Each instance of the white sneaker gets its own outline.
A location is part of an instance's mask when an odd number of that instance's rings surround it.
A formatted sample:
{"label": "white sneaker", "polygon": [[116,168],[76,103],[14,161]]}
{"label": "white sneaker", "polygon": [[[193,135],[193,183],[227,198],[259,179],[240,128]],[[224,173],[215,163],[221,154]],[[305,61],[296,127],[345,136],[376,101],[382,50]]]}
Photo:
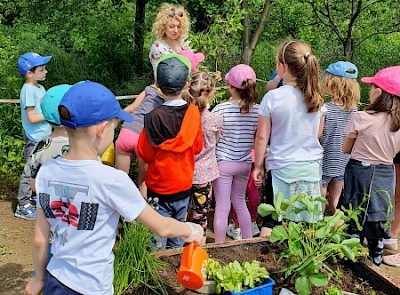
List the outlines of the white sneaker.
{"label": "white sneaker", "polygon": [[260,230],[256,222],[254,220],[252,223],[252,235],[253,237],[258,235],[260,234]]}
{"label": "white sneaker", "polygon": [[234,223],[232,223],[228,225],[227,233],[228,234],[226,235],[234,240],[240,240],[242,239],[241,232],[240,228],[235,228],[235,227]]}

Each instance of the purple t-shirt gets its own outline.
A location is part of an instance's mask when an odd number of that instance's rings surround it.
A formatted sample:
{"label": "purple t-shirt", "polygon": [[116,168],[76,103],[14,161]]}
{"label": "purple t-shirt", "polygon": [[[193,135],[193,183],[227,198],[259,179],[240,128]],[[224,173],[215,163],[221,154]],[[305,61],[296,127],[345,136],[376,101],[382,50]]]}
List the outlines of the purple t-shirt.
{"label": "purple t-shirt", "polygon": [[127,129],[137,134],[140,134],[143,128],[144,124],[144,115],[147,114],[164,103],[164,100],[159,96],[158,96],[156,88],[152,86],[147,86],[145,89],[145,96],[142,102],[137,109],[133,112],[134,119],[132,123],[124,122],[122,127]]}

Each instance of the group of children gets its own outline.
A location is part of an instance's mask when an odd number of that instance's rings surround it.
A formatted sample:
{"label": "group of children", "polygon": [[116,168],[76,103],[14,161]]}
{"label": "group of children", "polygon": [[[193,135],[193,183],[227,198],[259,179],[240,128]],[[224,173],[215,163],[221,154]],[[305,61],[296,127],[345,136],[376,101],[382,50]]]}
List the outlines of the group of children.
{"label": "group of children", "polygon": [[[283,80],[282,86],[267,92],[259,105],[255,71],[249,65],[239,64],[230,69],[225,77],[230,97],[226,102],[219,104],[210,112],[208,107],[213,101],[214,82],[209,73],[197,71],[189,59],[177,53],[166,54],[160,57],[155,68],[155,84],[146,89],[133,116],[121,108],[113,93],[101,84],[88,81],[52,87],[46,94],[39,82],[46,78],[46,64],[51,58],[32,53],[21,56],[18,64],[25,81],[21,98],[22,115],[30,125],[24,128],[27,138],[26,155],[34,151],[25,171],[30,171],[32,190],[37,193],[37,210],[32,209],[29,200],[19,203],[15,216],[36,219],[34,234],[33,257],[36,274],[26,287],[26,294],[37,294],[42,288],[45,294],[56,294],[54,290],[63,290],[64,294],[112,294],[113,265],[113,248],[118,220],[121,215],[127,221],[139,220],[155,234],[158,248],[181,247],[186,242],[204,243],[213,194],[215,198],[214,227],[216,243],[225,241],[232,205],[237,217],[237,225],[243,238],[251,238],[253,234],[254,207],[252,217],[246,204],[246,187],[258,196],[256,187],[266,186],[266,201],[272,203],[274,194],[281,191],[286,199],[303,191],[314,197],[328,194],[330,212],[337,210],[338,204],[358,206],[366,194],[372,195],[362,218],[363,231],[350,224],[350,233],[367,239],[371,258],[375,264],[381,264],[384,238],[389,239],[391,234],[384,226],[389,208],[393,201],[395,177],[393,159],[400,150],[400,95],[399,67],[387,68],[362,81],[371,85],[369,106],[366,111],[356,111],[360,96],[356,66],[347,62],[338,62],[329,66],[324,74],[321,92],[318,60],[306,43],[294,40],[282,43],[277,51],[276,68],[278,78]],[[140,192],[128,176],[131,154],[122,171],[102,164],[99,157],[114,140],[114,131],[120,120],[126,121],[116,143],[117,151],[134,151],[142,163],[145,185]],[[260,236],[268,236],[277,221],[264,218]],[[320,204],[321,215],[311,218],[306,215],[295,216],[296,220],[312,222],[322,217],[323,209]],[[37,138],[29,131],[46,125]],[[192,210],[191,222],[186,222],[189,206]],[[51,258],[48,262],[49,239],[51,235]],[[331,100],[324,105],[323,94]],[[52,134],[47,122],[55,126]]]}

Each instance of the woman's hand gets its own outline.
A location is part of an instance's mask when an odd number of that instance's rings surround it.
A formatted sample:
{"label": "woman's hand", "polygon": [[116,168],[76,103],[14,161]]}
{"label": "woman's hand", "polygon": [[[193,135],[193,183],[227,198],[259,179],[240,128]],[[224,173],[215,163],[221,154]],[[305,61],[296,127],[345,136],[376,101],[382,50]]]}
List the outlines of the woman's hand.
{"label": "woman's hand", "polygon": [[259,188],[263,186],[264,182],[264,169],[257,168],[255,167],[252,173],[253,173],[253,176],[254,182],[257,188]]}

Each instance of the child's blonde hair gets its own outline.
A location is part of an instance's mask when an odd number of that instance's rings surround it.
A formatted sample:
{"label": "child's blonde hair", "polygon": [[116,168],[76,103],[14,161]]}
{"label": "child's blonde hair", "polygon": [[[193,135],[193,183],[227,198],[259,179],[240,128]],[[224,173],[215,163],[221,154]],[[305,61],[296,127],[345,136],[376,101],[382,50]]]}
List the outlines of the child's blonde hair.
{"label": "child's blonde hair", "polygon": [[191,82],[189,89],[185,90],[182,94],[183,99],[190,103],[194,103],[198,107],[200,112],[204,111],[206,109],[207,105],[210,101],[211,97],[209,96],[214,89],[214,83],[209,73],[201,72],[197,72],[192,75]]}
{"label": "child's blonde hair", "polygon": [[179,5],[174,5],[167,3],[163,3],[157,15],[153,24],[152,31],[153,35],[159,40],[163,39],[165,32],[165,27],[169,22],[170,20],[174,19],[179,21],[181,26],[180,28],[178,41],[182,42],[188,37],[188,33],[190,29],[190,21],[187,13],[183,6]]}
{"label": "child's blonde hair", "polygon": [[330,97],[330,101],[342,106],[346,110],[350,111],[358,106],[360,102],[360,88],[359,84],[356,79],[347,78],[334,75],[326,72],[323,77],[322,81],[323,93]]}
{"label": "child's blonde hair", "polygon": [[296,40],[286,41],[279,46],[277,54],[277,62],[287,65],[289,71],[296,79],[297,87],[304,93],[304,100],[307,106],[309,113],[317,112],[323,104],[323,100],[320,89],[319,72],[319,66],[317,58],[312,52],[310,46],[303,42]]}

